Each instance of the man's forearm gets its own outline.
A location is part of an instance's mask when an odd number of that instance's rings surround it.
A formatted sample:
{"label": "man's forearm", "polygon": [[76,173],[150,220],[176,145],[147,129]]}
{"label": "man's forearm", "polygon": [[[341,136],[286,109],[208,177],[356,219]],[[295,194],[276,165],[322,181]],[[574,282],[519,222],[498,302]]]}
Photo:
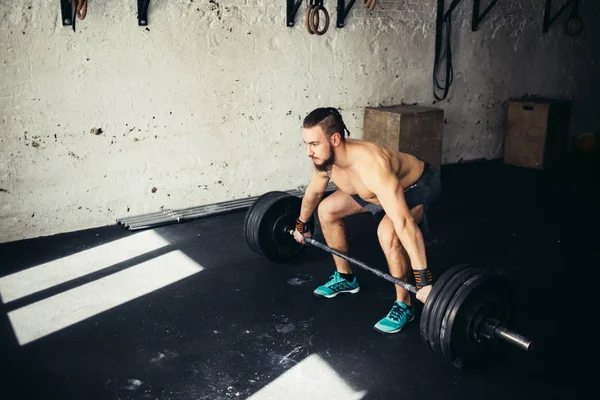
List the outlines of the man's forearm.
{"label": "man's forearm", "polygon": [[400,224],[394,224],[396,232],[410,259],[412,270],[421,270],[427,268],[425,245],[422,233],[416,224],[411,220],[400,226],[396,226]]}
{"label": "man's forearm", "polygon": [[301,212],[299,217],[301,221],[305,222],[309,221],[318,205],[323,197],[323,193],[312,193],[306,192],[302,200]]}

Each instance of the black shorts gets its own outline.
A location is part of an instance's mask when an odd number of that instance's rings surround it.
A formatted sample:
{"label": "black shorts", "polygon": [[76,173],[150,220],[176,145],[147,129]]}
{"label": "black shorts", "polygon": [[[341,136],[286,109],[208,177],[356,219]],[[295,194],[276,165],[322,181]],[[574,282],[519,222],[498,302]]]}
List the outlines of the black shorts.
{"label": "black shorts", "polygon": [[[404,196],[409,209],[412,209],[417,206],[423,204],[425,214],[429,211],[441,194],[441,179],[439,173],[429,164],[425,162],[424,170],[420,178],[412,185],[404,189]],[[377,217],[383,218],[385,212],[381,205],[371,203],[366,201],[356,194],[351,196],[357,203]]]}

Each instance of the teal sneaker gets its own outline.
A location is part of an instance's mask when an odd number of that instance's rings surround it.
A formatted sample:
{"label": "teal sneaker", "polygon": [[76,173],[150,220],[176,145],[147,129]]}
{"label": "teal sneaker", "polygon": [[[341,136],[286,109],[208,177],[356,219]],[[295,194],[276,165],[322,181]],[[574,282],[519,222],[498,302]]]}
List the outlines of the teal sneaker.
{"label": "teal sneaker", "polygon": [[374,326],[375,330],[381,333],[391,334],[399,332],[407,323],[413,321],[415,317],[413,309],[402,302],[395,301],[389,313]]}
{"label": "teal sneaker", "polygon": [[341,277],[338,271],[335,271],[328,282],[314,290],[313,294],[318,297],[332,298],[341,293],[358,293],[360,289],[359,285],[357,281],[357,277],[355,276],[352,282],[349,281]]}

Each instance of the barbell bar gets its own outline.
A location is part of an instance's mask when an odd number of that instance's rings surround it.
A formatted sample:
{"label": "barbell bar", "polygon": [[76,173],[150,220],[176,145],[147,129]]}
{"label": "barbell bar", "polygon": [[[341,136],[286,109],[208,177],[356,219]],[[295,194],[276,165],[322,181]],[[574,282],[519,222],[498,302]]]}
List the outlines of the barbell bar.
{"label": "barbell bar", "polygon": [[[312,238],[304,238],[304,242],[332,254],[344,259],[351,263],[371,272],[376,275],[409,291],[415,294],[417,293],[416,287],[388,274],[369,266],[363,262],[353,258]],[[501,339],[526,351],[532,350],[533,346],[533,341],[525,337],[502,326],[497,322],[483,320],[482,323],[487,324],[489,332],[487,333],[488,339]],[[294,231],[288,228],[284,231],[293,236]]]}
{"label": "barbell bar", "polygon": [[[511,290],[506,280],[483,269],[474,267],[468,264],[458,264],[444,272],[434,283],[421,312],[420,331],[422,339],[433,353],[441,356],[460,369],[485,359],[497,342],[507,343],[527,352],[534,350],[533,341],[507,327],[511,312],[512,302]],[[252,250],[275,263],[284,263],[296,256],[306,247],[313,246],[339,257],[411,292],[416,294],[416,287],[353,258],[312,238],[305,238],[304,241],[307,246],[297,242],[293,237],[295,223],[301,209],[301,198],[283,192],[273,191],[258,197],[248,210],[243,223],[243,231],[247,243]]]}
{"label": "barbell bar", "polygon": [[[374,268],[369,266],[363,262],[346,255],[337,250],[326,245],[318,241],[311,238],[304,238],[305,243],[323,250],[331,254],[335,255],[348,261],[353,264],[357,265],[364,269],[369,271],[376,275],[397,285],[400,286],[409,291],[416,294],[416,287],[388,274],[382,272]],[[293,236],[294,230],[287,229],[286,231]]]}

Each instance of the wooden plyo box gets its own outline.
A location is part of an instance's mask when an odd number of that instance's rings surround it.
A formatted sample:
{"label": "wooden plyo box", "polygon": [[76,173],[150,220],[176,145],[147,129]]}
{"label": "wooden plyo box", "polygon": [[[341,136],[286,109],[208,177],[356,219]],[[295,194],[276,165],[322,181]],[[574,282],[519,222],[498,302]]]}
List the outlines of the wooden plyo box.
{"label": "wooden plyo box", "polygon": [[568,142],[571,108],[571,102],[567,100],[536,98],[526,98],[522,99],[509,101],[507,130],[505,136],[503,163],[518,166],[542,170],[558,168],[565,157],[568,149]]}
{"label": "wooden plyo box", "polygon": [[366,107],[364,118],[364,134],[363,139],[374,142],[387,147],[416,156],[432,165],[436,170],[440,171],[442,156],[442,144],[444,120],[443,110],[431,107],[408,105],[395,105],[386,107]]}

